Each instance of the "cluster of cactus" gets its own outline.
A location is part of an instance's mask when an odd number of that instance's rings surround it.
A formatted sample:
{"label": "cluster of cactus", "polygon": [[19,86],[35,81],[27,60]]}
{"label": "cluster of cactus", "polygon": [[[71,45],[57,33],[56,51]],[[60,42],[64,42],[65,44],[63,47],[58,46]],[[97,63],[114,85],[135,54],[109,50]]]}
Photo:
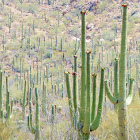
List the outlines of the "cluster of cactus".
{"label": "cluster of cactus", "polygon": [[13,102],[12,100],[10,104],[10,97],[8,87],[8,76],[6,76],[6,117],[5,115],[4,117],[3,110],[3,97],[2,86],[3,88],[2,84],[3,86],[2,81],[2,71],[0,71],[0,116],[1,122],[3,122],[3,118],[5,117],[7,121],[8,120],[9,120],[12,114],[13,108]]}
{"label": "cluster of cactus", "polygon": [[[99,100],[97,114],[96,116],[96,74],[93,74],[93,94],[92,109],[91,106],[91,92],[91,83],[90,76],[91,78],[90,69],[90,51],[87,52],[87,66],[86,65],[86,60],[85,41],[85,34],[86,36],[85,29],[85,13],[87,12],[83,12],[81,11],[82,20],[82,24],[81,33],[82,34],[81,39],[81,54],[82,58],[81,75],[81,89],[80,102],[80,106],[78,109],[78,102],[77,87],[77,58],[78,57],[74,56],[74,71],[72,75],[73,75],[73,101],[72,99],[70,83],[69,78],[69,73],[66,73],[66,84],[68,97],[70,113],[72,123],[75,128],[75,129],[79,131],[79,139],[89,139],[90,135],[90,131],[92,131],[98,128],[99,125],[101,120],[102,109],[103,99],[104,79],[104,69],[101,69],[101,74],[100,89]],[[86,68],[86,66],[87,67],[87,71]],[[78,116],[79,114],[79,118]]]}
{"label": "cluster of cactus", "polygon": [[[72,99],[70,83],[69,78],[69,73],[66,73],[66,84],[69,104],[70,114],[73,126],[74,126],[76,130],[79,130],[79,135],[81,139],[89,139],[90,131],[96,130],[95,129],[99,126],[101,118],[102,107],[103,101],[104,77],[104,69],[101,70],[101,80],[100,91],[98,109],[97,116],[95,117],[96,94],[96,74],[93,74],[93,99],[92,108],[91,110],[90,99],[90,93],[91,89],[90,88],[91,84],[90,79],[90,53],[88,50],[87,55],[87,62],[86,64],[85,43],[85,12],[81,12],[82,17],[81,40],[81,55],[82,59],[81,74],[81,89],[80,102],[80,106],[78,109],[78,105],[77,84],[77,65],[76,58],[78,57],[74,57],[74,71],[72,75],[73,75],[73,101]],[[119,130],[120,130],[119,137],[120,140],[127,140],[129,136],[128,133],[127,109],[126,107],[130,104],[133,98],[132,86],[133,84],[134,79],[130,78],[129,88],[129,92],[126,98],[126,85],[127,87],[126,80],[126,50],[127,52],[126,42],[127,28],[126,30],[127,24],[127,4],[122,4],[123,10],[122,24],[121,45],[120,58],[120,62],[116,57],[114,67],[114,97],[111,93],[108,85],[106,80],[105,83],[105,90],[108,97],[113,104],[115,104],[115,109],[118,110]],[[113,81],[111,77],[111,79],[111,88]],[[99,63],[100,61],[100,53],[99,55]],[[100,69],[100,64],[98,66]],[[86,73],[86,69],[87,67],[87,71]]]}

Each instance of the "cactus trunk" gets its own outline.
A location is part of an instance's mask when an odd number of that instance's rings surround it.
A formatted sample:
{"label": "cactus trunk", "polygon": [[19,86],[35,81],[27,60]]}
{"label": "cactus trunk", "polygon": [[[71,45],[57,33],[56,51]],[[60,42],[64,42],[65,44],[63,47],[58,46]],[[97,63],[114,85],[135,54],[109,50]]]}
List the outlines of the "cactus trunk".
{"label": "cactus trunk", "polygon": [[122,140],[127,140],[129,139],[128,126],[127,114],[126,101],[126,53],[127,49],[126,42],[127,29],[126,31],[127,25],[127,4],[123,4],[122,7],[123,5],[123,9],[122,26],[121,43],[121,49],[119,65],[119,99],[118,112],[119,128],[120,133],[119,135],[119,139]]}

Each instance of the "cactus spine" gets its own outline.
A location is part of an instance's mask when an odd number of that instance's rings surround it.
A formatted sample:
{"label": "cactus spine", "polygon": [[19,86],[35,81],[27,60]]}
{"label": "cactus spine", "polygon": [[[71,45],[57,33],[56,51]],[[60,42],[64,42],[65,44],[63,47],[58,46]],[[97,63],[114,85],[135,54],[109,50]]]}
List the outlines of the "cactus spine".
{"label": "cactus spine", "polygon": [[[90,75],[91,77],[90,70],[90,56],[91,52],[89,50],[87,53],[87,67],[86,64],[85,41],[85,12],[81,12],[82,18],[82,37],[81,42],[82,48],[81,46],[82,52],[82,58],[81,83],[81,88],[80,103],[80,107],[78,110],[78,105],[77,86],[77,72],[77,64],[76,57],[74,57],[74,71],[72,75],[73,75],[73,99],[72,99],[70,83],[69,78],[69,73],[66,73],[66,83],[68,98],[70,113],[70,115],[72,123],[76,130],[79,130],[79,139],[81,139],[88,140],[90,136],[90,131],[92,131],[98,128],[99,125],[101,120],[102,106],[103,100],[104,76],[104,69],[101,70],[101,78],[100,89],[99,100],[97,114],[96,116],[96,108],[95,103],[96,105],[96,99],[94,98],[96,95],[96,74],[93,75],[93,76],[95,80],[93,80],[93,95],[92,108],[90,107],[91,105],[90,101],[91,101],[90,93],[91,89],[91,85]],[[77,115],[79,111],[79,118]],[[85,88],[86,86],[87,88],[87,89]]]}
{"label": "cactus spine", "polygon": [[[36,103],[36,113],[35,122],[35,126],[33,126],[32,117],[32,111],[31,102],[31,98],[30,98],[30,102],[29,106],[30,114],[28,117],[28,125],[29,131],[33,134],[35,134],[35,140],[39,140],[40,138],[40,122],[39,115],[40,117],[39,112],[39,104],[38,99],[37,88],[35,88]],[[30,95],[31,97],[31,88],[30,90]]]}

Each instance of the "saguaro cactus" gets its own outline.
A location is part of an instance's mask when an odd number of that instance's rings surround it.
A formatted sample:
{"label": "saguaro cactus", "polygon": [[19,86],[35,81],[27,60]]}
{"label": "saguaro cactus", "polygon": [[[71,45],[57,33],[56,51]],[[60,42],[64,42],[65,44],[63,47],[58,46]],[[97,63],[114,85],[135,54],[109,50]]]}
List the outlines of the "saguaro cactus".
{"label": "saguaro cactus", "polygon": [[[30,102],[29,106],[30,114],[28,117],[28,125],[29,131],[33,134],[35,134],[35,140],[39,140],[40,138],[40,120],[39,107],[38,96],[37,92],[37,88],[35,88],[36,103],[36,115],[35,122],[35,126],[33,126],[32,117],[32,108],[31,103],[31,99],[30,97]],[[31,88],[30,90],[30,96],[31,94]]]}
{"label": "saguaro cactus", "polygon": [[24,90],[23,103],[20,98],[20,104],[22,108],[23,114],[23,118],[25,118],[25,112],[26,112],[25,108],[28,104],[28,97],[27,99],[27,103],[26,100],[26,81],[25,79]]}
{"label": "saguaro cactus", "polygon": [[[119,74],[117,77],[115,74],[115,80],[114,80],[116,84],[115,85],[117,86],[114,86],[115,90],[115,92],[118,92],[119,90],[119,96],[117,97],[113,97],[110,92],[107,83],[107,81],[105,81],[105,88],[107,92],[106,92],[109,98],[112,103],[118,104],[118,113],[119,127],[120,131],[119,136],[119,140],[128,140],[129,138],[128,128],[127,111],[127,104],[128,106],[131,102],[133,97],[132,91],[132,87],[133,81],[135,79],[130,78],[129,92],[126,98],[126,50],[127,52],[126,42],[127,28],[126,30],[127,24],[127,4],[122,4],[123,10],[122,26],[121,43],[120,61],[119,62]],[[119,87],[118,84],[118,79],[119,81]],[[118,88],[115,88],[116,87]]]}
{"label": "saguaro cactus", "polygon": [[[73,101],[72,99],[70,83],[69,78],[69,73],[66,73],[66,83],[68,98],[69,103],[70,115],[72,123],[75,128],[75,129],[79,131],[79,139],[84,140],[88,140],[90,136],[90,131],[92,131],[98,128],[99,125],[101,120],[102,108],[103,99],[104,79],[104,69],[101,70],[100,92],[99,96],[99,100],[97,114],[96,116],[96,74],[93,74],[93,92],[92,109],[91,106],[91,98],[90,94],[91,90],[91,84],[90,75],[91,77],[90,70],[90,51],[87,52],[87,65],[86,67],[86,62],[85,43],[85,12],[81,12],[82,18],[82,36],[81,40],[82,58],[81,77],[81,89],[80,102],[80,106],[78,109],[78,105],[77,86],[77,64],[77,60],[76,62],[77,57],[74,57],[74,71],[72,75],[73,75]],[[78,116],[79,113],[79,118]]]}
{"label": "saguaro cactus", "polygon": [[[11,116],[13,109],[13,101],[11,101],[11,106],[10,104],[10,100],[8,88],[8,76],[6,76],[6,118],[5,116],[6,120],[9,120]],[[2,70],[0,73],[0,114],[1,122],[3,122],[3,116],[4,118],[3,111],[3,101],[2,103],[3,99],[2,96],[3,98],[2,93]]]}
{"label": "saguaro cactus", "polygon": [[[0,71],[0,113],[2,111],[3,105],[3,100],[2,87],[2,71]],[[1,113],[0,114],[0,118],[2,118]]]}

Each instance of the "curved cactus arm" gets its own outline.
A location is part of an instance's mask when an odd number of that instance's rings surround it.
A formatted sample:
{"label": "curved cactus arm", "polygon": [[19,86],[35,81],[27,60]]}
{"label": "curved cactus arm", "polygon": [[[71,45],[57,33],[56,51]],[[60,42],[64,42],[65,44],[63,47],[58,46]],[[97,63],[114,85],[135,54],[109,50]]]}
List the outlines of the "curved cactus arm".
{"label": "curved cactus arm", "polygon": [[126,104],[127,106],[131,104],[129,103],[131,103],[133,98],[133,92],[132,91],[133,87],[132,89],[134,79],[131,78],[130,80],[129,91],[128,95],[126,99]]}
{"label": "curved cactus arm", "polygon": [[91,110],[90,103],[91,105],[90,101],[91,103],[90,99],[91,100],[90,94],[91,88],[91,83],[90,76],[91,78],[90,71],[90,53],[92,52],[87,52],[87,92],[86,99],[87,97],[86,101],[86,105],[85,118],[84,125],[83,130],[82,128],[83,133],[90,133],[90,128],[91,114]]}
{"label": "curved cactus arm", "polygon": [[105,82],[105,91],[109,99],[113,104],[117,104],[118,103],[118,99],[117,99],[113,96],[112,95],[112,94],[107,83],[107,79]]}
{"label": "curved cactus arm", "polygon": [[35,130],[36,131],[34,127],[32,125],[32,113],[29,117],[28,115],[28,120],[27,124],[28,122],[28,127],[29,131],[33,134],[35,134]]}
{"label": "curved cactus arm", "polygon": [[70,112],[70,116],[73,123],[73,106],[71,94],[71,91],[69,77],[69,73],[67,73],[69,72],[65,73],[66,77],[66,85],[68,97],[69,106]]}
{"label": "curved cactus arm", "polygon": [[90,131],[92,131],[98,128],[100,123],[102,114],[103,100],[104,85],[104,70],[106,69],[101,69],[101,74],[100,89],[99,100],[97,114],[95,120],[94,119],[91,123]]}
{"label": "curved cactus arm", "polygon": [[25,107],[28,105],[29,101],[28,97],[27,99],[27,103],[26,101]]}

